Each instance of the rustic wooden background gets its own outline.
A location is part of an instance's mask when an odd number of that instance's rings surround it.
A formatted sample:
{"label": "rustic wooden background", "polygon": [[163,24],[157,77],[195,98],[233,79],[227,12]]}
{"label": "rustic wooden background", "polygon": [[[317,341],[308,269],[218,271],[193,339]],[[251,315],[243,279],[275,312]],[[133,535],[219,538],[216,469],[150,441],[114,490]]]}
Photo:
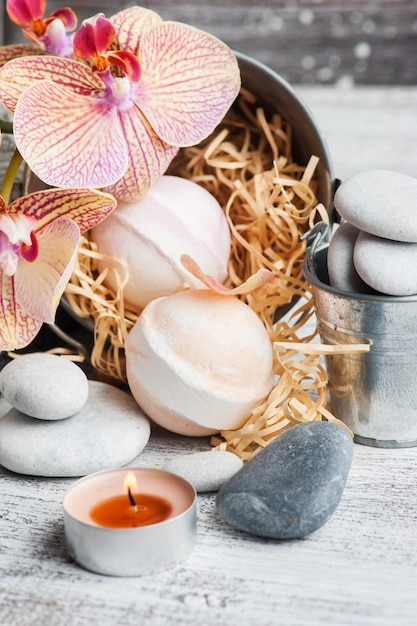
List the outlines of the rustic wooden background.
{"label": "rustic wooden background", "polygon": [[[110,15],[119,9],[139,3],[156,11],[164,18],[181,21],[194,25],[218,36],[234,49],[252,56],[275,70],[291,83],[310,85],[353,84],[364,85],[417,85],[417,0],[267,0],[261,3],[250,0],[182,0],[121,0],[117,2],[110,0],[48,0],[48,12],[66,4],[72,5],[81,20],[100,11]],[[21,33],[3,15],[3,42],[8,43],[15,42]]]}

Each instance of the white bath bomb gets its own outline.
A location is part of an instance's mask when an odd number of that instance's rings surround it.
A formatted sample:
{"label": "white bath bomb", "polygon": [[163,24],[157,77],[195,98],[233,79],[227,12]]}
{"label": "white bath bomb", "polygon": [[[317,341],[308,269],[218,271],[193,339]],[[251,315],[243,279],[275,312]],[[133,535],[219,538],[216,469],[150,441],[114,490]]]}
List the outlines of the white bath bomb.
{"label": "white bath bomb", "polygon": [[206,289],[198,290],[192,289],[152,301],[144,310],[128,336],[125,347],[128,384],[133,395],[140,406],[155,422],[173,432],[191,436],[202,436],[212,434],[224,429],[236,429],[242,426],[254,407],[271,392],[274,382],[272,346],[265,327],[250,307],[234,297],[217,295]]}
{"label": "white bath bomb", "polygon": [[[178,291],[186,284],[199,289],[203,284],[185,270],[180,261],[181,254],[188,254],[199,264],[203,271],[222,283],[226,280],[231,238],[227,220],[217,200],[206,190],[199,185],[187,179],[167,175],[160,178],[143,199],[135,203],[119,203],[116,210],[92,231],[92,237],[98,247],[99,252],[122,261],[129,271],[129,280],[124,291],[124,300],[142,308],[152,300]],[[110,272],[106,284],[115,289],[114,273]],[[97,265],[100,272],[110,263],[101,259]]]}

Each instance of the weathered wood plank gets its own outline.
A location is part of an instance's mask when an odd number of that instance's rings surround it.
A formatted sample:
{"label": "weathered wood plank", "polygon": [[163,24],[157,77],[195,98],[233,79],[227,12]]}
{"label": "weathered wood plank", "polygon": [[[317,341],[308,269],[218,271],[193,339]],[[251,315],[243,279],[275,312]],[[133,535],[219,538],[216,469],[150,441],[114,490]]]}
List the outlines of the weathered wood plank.
{"label": "weathered wood plank", "polygon": [[[339,81],[350,81],[359,84],[404,84],[412,85],[417,83],[417,67],[414,61],[417,45],[417,4],[412,0],[362,2],[355,0],[340,3],[335,0],[299,0],[291,2],[280,0],[270,0],[260,3],[254,3],[247,0],[214,0],[210,2],[173,2],[169,0],[147,0],[137,3],[125,0],[117,4],[117,8],[139,4],[157,11],[162,17],[186,22],[215,34],[235,49],[251,56],[268,65],[292,83],[319,84],[333,84]],[[114,3],[110,0],[76,1],[71,3],[81,19],[101,11],[109,15],[115,12]],[[5,32],[6,43],[20,37],[18,30],[7,21]],[[47,4],[51,10],[62,5],[62,0],[53,0]]]}

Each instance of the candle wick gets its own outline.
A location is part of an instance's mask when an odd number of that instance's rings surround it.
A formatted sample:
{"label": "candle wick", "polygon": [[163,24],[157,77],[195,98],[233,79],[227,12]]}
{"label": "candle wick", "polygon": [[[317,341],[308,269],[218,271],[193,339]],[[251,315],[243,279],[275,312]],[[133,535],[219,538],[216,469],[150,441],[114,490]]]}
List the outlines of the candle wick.
{"label": "candle wick", "polygon": [[134,497],[131,491],[131,489],[132,488],[128,487],[128,493],[129,501],[135,512],[137,512],[137,505]]}

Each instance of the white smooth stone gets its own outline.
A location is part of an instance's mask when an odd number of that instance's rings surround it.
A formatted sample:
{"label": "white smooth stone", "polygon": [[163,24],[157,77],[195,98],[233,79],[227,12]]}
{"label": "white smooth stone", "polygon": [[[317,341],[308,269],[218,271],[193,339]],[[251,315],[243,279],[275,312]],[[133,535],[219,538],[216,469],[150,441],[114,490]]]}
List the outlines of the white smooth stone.
{"label": "white smooth stone", "polygon": [[203,492],[218,491],[222,485],[228,481],[243,465],[242,460],[236,455],[227,451],[202,451],[195,453],[175,456],[164,464],[163,469],[181,476],[192,484],[197,492]]}
{"label": "white smooth stone", "polygon": [[376,236],[398,241],[409,242],[417,242],[417,179],[400,173],[382,170],[362,171],[342,183],[335,193],[334,202],[337,211],[344,219],[360,229]]}
{"label": "white smooth stone", "polygon": [[0,391],[8,402],[19,411],[32,417],[44,420],[60,420],[68,417],[79,411],[87,401],[88,393],[88,383],[86,375],[75,363],[56,355],[45,353],[33,353],[20,356],[9,362],[0,373]]}
{"label": "white smooth stone", "polygon": [[82,410],[65,420],[53,421],[37,420],[22,413],[13,408],[0,421],[0,464],[11,471],[21,474],[50,477],[75,477],[110,468],[124,466],[134,459],[145,447],[150,437],[150,423],[147,417],[143,414],[130,394],[120,389],[102,382],[89,381],[89,393],[87,402]]}
{"label": "white smooth stone", "polygon": [[0,396],[0,419],[9,412],[12,407],[5,399],[4,397]]}
{"label": "white smooth stone", "polygon": [[327,261],[330,285],[342,291],[353,293],[366,293],[370,291],[369,287],[360,277],[356,270],[353,260],[354,245],[358,236],[361,231],[351,224],[346,221],[336,229],[330,241],[328,249]]}
{"label": "white smooth stone", "polygon": [[363,280],[376,290],[386,295],[399,296],[405,296],[417,294],[417,244],[391,241],[373,236],[366,233],[361,233],[356,242],[354,252],[354,261],[356,269]]}

